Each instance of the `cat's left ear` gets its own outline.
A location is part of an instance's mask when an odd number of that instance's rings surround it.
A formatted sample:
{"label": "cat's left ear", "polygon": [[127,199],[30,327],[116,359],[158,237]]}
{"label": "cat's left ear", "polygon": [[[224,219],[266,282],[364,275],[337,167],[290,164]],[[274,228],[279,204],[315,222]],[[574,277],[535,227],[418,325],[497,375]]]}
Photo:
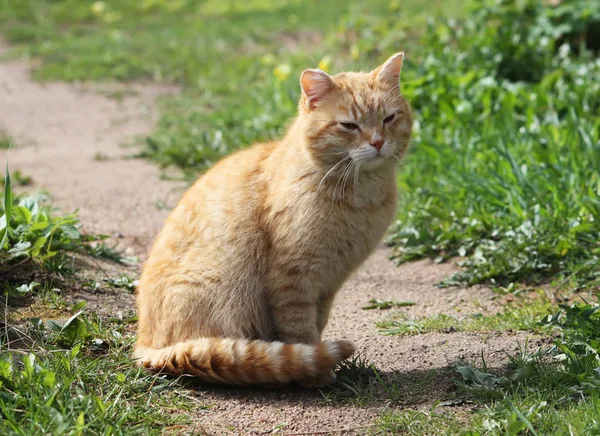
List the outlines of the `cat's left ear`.
{"label": "cat's left ear", "polygon": [[320,100],[335,87],[335,84],[329,75],[325,72],[319,69],[307,69],[302,74],[300,78],[300,82],[306,106],[309,110],[314,108],[316,103]]}
{"label": "cat's left ear", "polygon": [[404,57],[404,52],[399,52],[390,57],[386,62],[372,72],[372,74],[376,76],[378,80],[387,84],[391,86],[399,86],[399,79]]}

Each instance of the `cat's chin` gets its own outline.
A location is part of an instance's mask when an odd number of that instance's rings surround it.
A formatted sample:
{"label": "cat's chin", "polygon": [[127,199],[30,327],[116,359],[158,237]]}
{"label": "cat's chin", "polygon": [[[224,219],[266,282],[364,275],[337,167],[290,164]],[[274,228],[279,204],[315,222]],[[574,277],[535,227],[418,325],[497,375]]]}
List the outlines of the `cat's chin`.
{"label": "cat's chin", "polygon": [[371,171],[376,169],[380,167],[388,160],[387,158],[380,155],[377,155],[372,158],[368,160],[361,163],[360,168],[362,170]]}

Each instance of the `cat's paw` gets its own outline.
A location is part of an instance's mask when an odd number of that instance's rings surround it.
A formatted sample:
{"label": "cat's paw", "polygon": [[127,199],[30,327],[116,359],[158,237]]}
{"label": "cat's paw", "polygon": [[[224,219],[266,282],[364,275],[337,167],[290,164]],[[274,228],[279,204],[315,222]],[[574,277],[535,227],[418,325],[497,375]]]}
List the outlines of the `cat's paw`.
{"label": "cat's paw", "polygon": [[139,360],[139,365],[150,371],[154,373],[169,372],[169,369],[167,363],[164,359],[159,359],[151,357],[146,357]]}
{"label": "cat's paw", "polygon": [[153,353],[142,356],[138,361],[138,365],[154,373],[169,373],[175,375],[181,375],[183,372],[183,367],[178,361],[177,356],[173,354],[165,355],[162,353]]}
{"label": "cat's paw", "polygon": [[324,387],[333,383],[336,379],[336,375],[333,369],[329,369],[328,371],[322,374],[318,377],[314,378],[299,380],[298,383],[301,387],[306,388],[319,388]]}

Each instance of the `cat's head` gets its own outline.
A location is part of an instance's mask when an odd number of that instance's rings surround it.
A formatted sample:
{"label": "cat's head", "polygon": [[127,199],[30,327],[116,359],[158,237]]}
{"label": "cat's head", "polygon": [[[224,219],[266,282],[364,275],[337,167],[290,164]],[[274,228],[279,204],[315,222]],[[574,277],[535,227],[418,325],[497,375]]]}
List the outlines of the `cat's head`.
{"label": "cat's head", "polygon": [[388,59],[383,65],[368,73],[347,72],[331,76],[321,70],[310,69],[303,72],[300,79],[302,94],[299,104],[299,113],[303,121],[306,144],[314,160],[326,168],[331,168],[339,162],[339,169],[354,161],[363,170],[371,170],[399,160],[407,149],[411,134],[412,120],[409,106],[400,95],[399,80],[404,54],[398,53]]}

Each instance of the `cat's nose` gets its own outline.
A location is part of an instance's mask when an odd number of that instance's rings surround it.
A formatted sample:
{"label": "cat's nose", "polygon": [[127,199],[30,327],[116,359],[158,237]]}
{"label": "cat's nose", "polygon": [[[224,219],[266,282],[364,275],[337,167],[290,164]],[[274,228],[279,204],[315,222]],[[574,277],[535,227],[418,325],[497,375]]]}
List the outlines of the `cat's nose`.
{"label": "cat's nose", "polygon": [[377,151],[380,151],[384,143],[384,142],[383,138],[377,138],[370,142],[370,145],[374,147]]}

